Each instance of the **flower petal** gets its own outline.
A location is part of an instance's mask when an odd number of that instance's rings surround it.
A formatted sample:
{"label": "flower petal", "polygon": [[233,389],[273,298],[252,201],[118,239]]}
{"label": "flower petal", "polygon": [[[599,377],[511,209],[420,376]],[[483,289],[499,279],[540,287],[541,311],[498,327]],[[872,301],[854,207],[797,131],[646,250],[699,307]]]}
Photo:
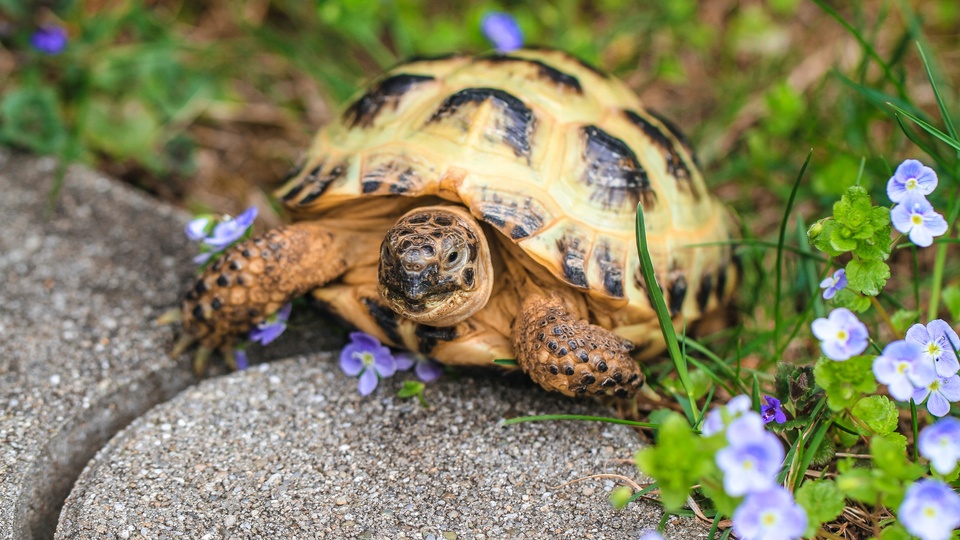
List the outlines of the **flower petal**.
{"label": "flower petal", "polygon": [[402,352],[394,355],[395,366],[397,371],[406,371],[410,369],[415,366],[416,361],[411,353],[406,352]]}
{"label": "flower petal", "polygon": [[342,371],[349,376],[354,377],[360,374],[363,369],[363,361],[355,354],[363,351],[354,344],[351,344],[342,349],[339,358],[339,364]]}
{"label": "flower petal", "polygon": [[930,413],[938,417],[943,417],[950,411],[950,405],[946,398],[939,392],[932,392],[927,402],[927,408]]}
{"label": "flower petal", "polygon": [[373,392],[373,391],[377,386],[379,380],[376,373],[373,369],[366,369],[360,376],[358,384],[358,388],[359,392],[362,396],[366,396]]}
{"label": "flower petal", "polygon": [[380,350],[374,353],[374,368],[379,376],[384,378],[393,376],[396,371],[396,364],[392,355],[387,347],[381,347]]}
{"label": "flower petal", "polygon": [[444,371],[441,365],[429,359],[425,359],[416,363],[415,372],[419,380],[426,383],[432,382],[439,378],[443,375]]}

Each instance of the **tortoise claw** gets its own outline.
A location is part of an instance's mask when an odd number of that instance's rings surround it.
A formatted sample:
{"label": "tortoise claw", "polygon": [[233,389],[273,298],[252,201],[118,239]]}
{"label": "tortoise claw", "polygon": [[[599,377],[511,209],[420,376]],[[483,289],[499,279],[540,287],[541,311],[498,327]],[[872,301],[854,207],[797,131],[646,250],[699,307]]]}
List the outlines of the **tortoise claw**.
{"label": "tortoise claw", "polygon": [[196,340],[196,338],[188,334],[183,334],[178,340],[172,349],[171,349],[169,354],[171,358],[176,358],[183,354]]}
{"label": "tortoise claw", "polygon": [[174,308],[165,312],[155,319],[154,323],[158,326],[163,326],[168,325],[182,321],[182,312],[180,308]]}
{"label": "tortoise claw", "polygon": [[211,348],[200,346],[195,354],[193,362],[193,371],[195,376],[199,378],[205,374],[208,362],[209,359],[213,351]]}

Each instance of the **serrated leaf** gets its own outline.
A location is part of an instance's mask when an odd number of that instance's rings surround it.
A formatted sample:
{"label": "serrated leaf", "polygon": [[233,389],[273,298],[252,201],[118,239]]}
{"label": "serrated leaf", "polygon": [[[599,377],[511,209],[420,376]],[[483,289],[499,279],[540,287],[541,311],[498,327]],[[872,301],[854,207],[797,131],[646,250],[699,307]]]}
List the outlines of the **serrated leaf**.
{"label": "serrated leaf", "polygon": [[814,373],[816,384],[825,390],[827,397],[827,404],[830,409],[836,411],[842,410],[852,406],[865,394],[871,394],[877,389],[877,384],[872,372],[873,356],[856,356],[844,361],[840,362],[821,357],[814,368]]}
{"label": "serrated leaf", "polygon": [[879,536],[879,540],[910,540],[913,538],[907,530],[899,523],[895,523],[882,529]]}
{"label": "serrated leaf", "polygon": [[[880,395],[866,396],[855,403],[850,413],[863,424],[854,424],[856,430],[864,435],[885,435],[893,432],[897,428],[898,412],[896,406],[888,397]],[[862,428],[864,424],[867,429]]]}
{"label": "serrated leaf", "polygon": [[847,287],[837,292],[833,299],[834,304],[838,307],[845,307],[855,312],[860,313],[864,312],[870,308],[871,303],[869,298],[864,296],[859,293],[854,291]]}
{"label": "serrated leaf", "polygon": [[889,267],[885,262],[876,260],[868,261],[853,259],[848,264],[846,268],[846,273],[848,281],[848,287],[853,290],[869,296],[877,296],[890,276],[890,271]]}
{"label": "serrated leaf", "polygon": [[655,479],[660,486],[662,502],[667,510],[673,510],[682,507],[694,484],[703,476],[709,473],[713,467],[713,455],[715,449],[710,448],[709,439],[696,435],[683,417],[676,413],[671,413],[663,422],[658,433],[656,445],[638,451],[635,457],[638,468]]}
{"label": "serrated leaf", "polygon": [[813,538],[821,524],[831,521],[841,514],[845,506],[845,500],[836,483],[830,480],[806,481],[795,493],[796,502],[806,511],[808,519],[808,528],[806,536]]}

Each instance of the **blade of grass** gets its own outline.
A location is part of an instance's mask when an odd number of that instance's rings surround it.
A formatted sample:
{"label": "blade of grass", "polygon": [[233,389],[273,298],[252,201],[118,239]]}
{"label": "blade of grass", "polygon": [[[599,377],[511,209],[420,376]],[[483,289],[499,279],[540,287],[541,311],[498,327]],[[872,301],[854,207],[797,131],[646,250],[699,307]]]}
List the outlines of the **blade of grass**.
{"label": "blade of grass", "polygon": [[927,76],[936,99],[941,118],[947,129],[947,133],[955,139],[960,140],[948,110],[947,109],[933,75],[931,66],[919,41],[916,43],[920,56],[925,68]]}
{"label": "blade of grass", "polygon": [[548,415],[526,416],[507,419],[503,422],[503,425],[508,425],[526,422],[564,420],[589,421],[594,421],[655,429],[660,429],[660,424],[640,422],[617,418],[579,415],[555,414],[553,415]]}
{"label": "blade of grass", "polygon": [[929,156],[933,157],[939,167],[945,170],[949,170],[949,166],[937,152],[925,141],[921,140],[913,130],[907,128],[900,117],[901,116],[895,114],[894,116],[901,129],[908,139]]}
{"label": "blade of grass", "polygon": [[785,241],[787,226],[803,175],[812,157],[812,148],[808,154],[797,176],[788,199],[783,219],[781,223],[778,239],[778,243],[775,267],[775,274],[776,276],[774,306],[774,333],[773,340],[774,350],[777,354],[774,360],[779,360],[780,307],[782,291],[782,270],[783,248]]}
{"label": "blade of grass", "polygon": [[686,361],[681,352],[679,347],[675,329],[659,285],[656,279],[653,263],[648,249],[642,203],[637,205],[636,220],[636,238],[641,271],[647,291],[656,313],[669,354],[677,370],[678,376],[687,394],[690,405],[684,408],[691,426],[696,425],[699,419],[696,407],[696,401],[693,394],[694,388],[687,369]]}
{"label": "blade of grass", "polygon": [[959,141],[944,133],[933,125],[910,113],[895,104],[888,102],[888,106],[892,108],[915,123],[921,128],[948,145],[960,152],[960,141]]}
{"label": "blade of grass", "polygon": [[822,10],[835,20],[853,37],[858,41],[865,53],[876,61],[879,65],[884,73],[885,78],[895,86],[901,95],[905,94],[902,82],[895,78],[889,66],[880,56],[870,43],[862,36],[858,30],[849,23],[835,10],[823,0],[813,0]]}

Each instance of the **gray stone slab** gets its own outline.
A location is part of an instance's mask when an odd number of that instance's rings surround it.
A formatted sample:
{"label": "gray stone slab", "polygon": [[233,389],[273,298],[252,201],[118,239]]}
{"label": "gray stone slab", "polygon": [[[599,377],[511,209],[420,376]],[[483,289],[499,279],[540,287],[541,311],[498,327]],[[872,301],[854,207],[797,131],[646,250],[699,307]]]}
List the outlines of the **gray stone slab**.
{"label": "gray stone slab", "polygon": [[[616,512],[606,500],[615,483],[608,479],[577,480],[596,474],[639,475],[629,461],[640,439],[626,426],[586,422],[554,422],[501,426],[502,417],[542,413],[610,414],[597,404],[550,395],[526,382],[488,377],[446,377],[428,387],[429,410],[395,395],[405,374],[382,382],[374,395],[365,398],[356,393],[356,382],[340,372],[332,355],[311,355],[205,381],[150,411],[112,440],[83,473],[63,510],[56,538],[418,538],[422,539],[563,538],[637,538],[640,530],[657,525],[661,511],[651,503],[635,504]],[[676,538],[694,538],[703,532],[688,525]]]}
{"label": "gray stone slab", "polygon": [[[62,192],[53,207],[47,205],[57,166],[53,160],[15,156],[0,150],[0,403],[0,538],[52,538],[59,508],[83,467],[113,434],[151,406],[167,399],[193,382],[187,357],[175,362],[166,355],[175,336],[173,328],[156,328],[151,321],[175,304],[194,272],[190,258],[195,249],[187,244],[182,231],[189,216],[110,179],[80,167],[71,168],[64,179]],[[323,331],[323,325],[293,324],[309,332],[291,332],[266,351],[250,351],[257,356],[285,356],[307,348],[320,350],[340,343],[340,332]]]}

